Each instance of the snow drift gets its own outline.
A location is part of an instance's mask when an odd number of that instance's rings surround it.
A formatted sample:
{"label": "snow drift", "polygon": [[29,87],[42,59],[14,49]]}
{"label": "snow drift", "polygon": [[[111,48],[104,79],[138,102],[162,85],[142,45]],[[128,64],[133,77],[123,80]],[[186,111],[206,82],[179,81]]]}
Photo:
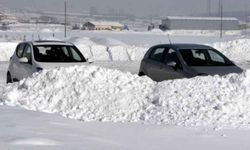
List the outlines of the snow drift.
{"label": "snow drift", "polygon": [[237,40],[230,41],[224,42],[217,42],[212,44],[213,47],[219,50],[228,57],[233,60],[237,62],[239,62],[250,61],[250,39],[239,39]]}
{"label": "snow drift", "polygon": [[8,85],[0,90],[1,98],[0,102],[2,105],[19,106],[31,110],[53,113],[58,113],[66,117],[86,121],[139,122],[159,124],[194,126],[229,127],[229,128],[242,127],[250,127],[250,69],[241,74],[232,74],[222,77],[218,76],[198,77],[190,79],[173,80],[157,83],[146,77],[141,77],[128,73],[91,66],[76,66],[68,68],[59,68],[55,70],[46,70],[38,74],[34,74],[32,78],[25,79],[17,83]]}
{"label": "snow drift", "polygon": [[[117,40],[109,38],[105,39],[106,38],[92,38],[85,37],[81,38],[72,38],[68,41],[75,44],[83,54],[86,58],[93,58],[98,61],[141,61],[141,60],[149,47],[141,47],[132,45],[128,45]],[[227,56],[232,60],[239,63],[243,62],[250,61],[250,39],[238,39],[236,40],[221,42],[207,44],[217,49]],[[0,61],[8,61],[15,49],[17,42],[0,42]]]}

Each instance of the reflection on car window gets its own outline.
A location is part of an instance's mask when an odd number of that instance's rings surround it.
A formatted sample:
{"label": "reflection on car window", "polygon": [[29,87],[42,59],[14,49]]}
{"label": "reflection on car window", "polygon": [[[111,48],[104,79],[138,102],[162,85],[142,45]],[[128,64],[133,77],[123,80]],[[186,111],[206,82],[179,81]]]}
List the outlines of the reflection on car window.
{"label": "reflection on car window", "polygon": [[25,44],[21,44],[19,45],[18,46],[16,52],[17,57],[21,58],[23,54],[23,49],[24,51]]}
{"label": "reflection on car window", "polygon": [[206,55],[199,50],[192,50],[192,54],[194,57],[195,58],[203,60],[207,59],[205,57],[205,56]]}
{"label": "reflection on car window", "polygon": [[224,57],[222,57],[213,51],[208,51],[211,57],[212,61],[217,62],[225,63],[225,60],[222,58]]}
{"label": "reflection on car window", "polygon": [[175,50],[171,49],[169,49],[164,59],[164,63],[167,63],[173,61],[177,63],[178,62],[178,58],[176,54]]}
{"label": "reflection on car window", "polygon": [[158,48],[154,49],[150,56],[151,59],[161,62],[159,61],[162,61],[162,58],[165,48]]}
{"label": "reflection on car window", "polygon": [[164,59],[164,63],[167,64],[171,62],[175,62],[177,65],[177,67],[181,69],[182,67],[182,66],[179,59],[178,58],[178,57],[175,50],[171,49],[169,49]]}
{"label": "reflection on car window", "polygon": [[187,65],[192,66],[230,66],[234,65],[232,62],[220,53],[218,51],[211,49],[181,49],[180,52],[184,60],[187,64]]}
{"label": "reflection on car window", "polygon": [[73,46],[59,45],[36,45],[38,46],[34,46],[34,56],[36,61],[41,62],[86,62],[85,58],[82,55],[77,48]]}
{"label": "reflection on car window", "polygon": [[30,45],[26,44],[25,51],[24,49],[23,56],[21,57],[26,57],[30,63],[31,61],[31,49]]}

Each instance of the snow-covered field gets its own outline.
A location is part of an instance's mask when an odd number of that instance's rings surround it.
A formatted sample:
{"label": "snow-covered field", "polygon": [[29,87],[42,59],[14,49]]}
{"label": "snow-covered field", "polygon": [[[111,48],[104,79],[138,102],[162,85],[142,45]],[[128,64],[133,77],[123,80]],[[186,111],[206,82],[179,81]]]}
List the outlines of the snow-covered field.
{"label": "snow-covered field", "polygon": [[[177,32],[169,33],[173,42],[206,44],[215,47],[246,70],[241,74],[232,74],[222,77],[217,76],[199,77],[194,78],[168,81],[157,83],[146,77],[137,76],[139,64],[144,54],[151,45],[157,44],[168,43],[168,34],[157,31],[142,33],[144,32],[92,32],[72,33],[66,40],[75,44],[87,58],[91,57],[96,60],[94,64],[78,67],[60,68],[52,70],[45,70],[39,74],[34,74],[32,78],[25,79],[17,83],[5,85],[5,76],[9,58],[20,40],[19,37],[25,33],[28,38],[33,33],[26,31],[18,32],[0,32],[9,36],[0,36],[0,123],[0,149],[106,149],[201,149],[249,149],[250,125],[250,72],[249,68],[250,56],[250,40],[247,35],[242,36],[238,33],[230,33],[222,39],[217,38],[217,32],[208,32],[209,34],[193,32]],[[42,34],[44,39],[52,39],[47,31]],[[62,33],[57,30],[56,35]]]}

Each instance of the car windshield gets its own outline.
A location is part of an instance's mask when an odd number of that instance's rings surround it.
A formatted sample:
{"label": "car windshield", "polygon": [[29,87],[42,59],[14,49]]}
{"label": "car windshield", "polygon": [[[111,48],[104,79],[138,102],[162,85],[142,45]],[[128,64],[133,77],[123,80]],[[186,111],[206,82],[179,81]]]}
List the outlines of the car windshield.
{"label": "car windshield", "polygon": [[189,66],[234,66],[234,64],[227,58],[219,52],[217,50],[211,49],[181,49],[180,52],[184,60],[187,64]]}
{"label": "car windshield", "polygon": [[33,46],[35,60],[39,62],[86,62],[86,60],[82,54],[80,52],[75,46],[61,45],[37,45]]}

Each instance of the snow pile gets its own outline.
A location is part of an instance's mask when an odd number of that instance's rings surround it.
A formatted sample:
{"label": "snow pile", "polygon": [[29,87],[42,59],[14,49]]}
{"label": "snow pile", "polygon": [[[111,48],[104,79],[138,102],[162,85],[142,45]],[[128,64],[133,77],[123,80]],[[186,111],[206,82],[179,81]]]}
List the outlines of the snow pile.
{"label": "snow pile", "polygon": [[68,41],[75,44],[76,46],[86,58],[94,57],[93,56],[93,52],[92,54],[91,48],[94,44],[95,45],[97,44],[95,43],[94,42],[90,40],[91,39],[87,37],[79,38],[75,37],[68,40]]}
{"label": "snow pile", "polygon": [[54,70],[46,70],[39,74],[35,74],[32,78],[25,79],[18,83],[10,84],[5,88],[2,87],[1,94],[1,103],[5,105],[18,106],[31,110],[53,113],[58,113],[66,117],[87,121],[137,122],[139,121],[148,123],[152,123],[174,125],[197,126],[226,127],[250,127],[250,70],[240,74],[232,74],[222,77],[218,76],[198,77],[190,79],[174,80],[157,83],[146,77],[141,77],[127,73],[123,73],[119,71],[106,69],[93,66],[78,66],[67,68],[61,68]]}
{"label": "snow pile", "polygon": [[142,109],[147,103],[147,95],[152,92],[152,87],[156,84],[148,78],[143,78],[127,73],[123,73],[119,71],[104,69],[92,66],[84,66],[80,67],[76,66],[77,67],[63,68],[55,70],[45,71],[40,74],[36,74],[33,78],[26,79],[16,84],[8,85],[4,94],[4,103],[13,106],[21,106],[28,109],[54,113],[59,113],[64,116],[81,120],[88,121],[100,120],[101,121],[139,121]]}
{"label": "snow pile", "polygon": [[248,70],[241,74],[232,74],[222,77],[218,76],[198,77],[190,79],[176,80],[168,81],[160,83],[157,86],[154,90],[153,96],[151,97],[152,103],[157,106],[150,111],[151,120],[158,120],[155,122],[164,122],[168,124],[173,124],[191,126],[201,126],[224,127],[250,127],[250,70]]}
{"label": "snow pile", "polygon": [[16,42],[1,42],[0,47],[0,61],[8,61],[13,54],[14,50],[15,51],[17,44]]}
{"label": "snow pile", "polygon": [[141,61],[141,60],[148,49],[148,48],[139,47],[127,45],[121,41],[109,38],[89,38],[85,37],[83,38],[79,38],[75,37],[68,40],[69,41],[75,44],[78,48],[84,55],[85,57],[90,58],[94,58],[95,60],[108,61]]}
{"label": "snow pile", "polygon": [[104,45],[108,47],[115,46],[128,46],[126,44],[121,41],[111,38],[98,38],[94,37],[96,38],[91,38],[91,42],[92,41],[99,45]]}
{"label": "snow pile", "polygon": [[221,42],[213,43],[211,46],[219,50],[224,54],[230,58],[231,59],[237,62],[250,61],[250,39],[236,39],[238,40],[234,40],[225,42]]}
{"label": "snow pile", "polygon": [[[140,47],[131,45],[127,45],[117,40],[113,39],[97,38],[92,38],[84,37],[82,38],[72,38],[68,40],[76,45],[86,58],[92,58],[96,60],[105,61],[141,61],[144,55],[147,51],[149,47]],[[217,49],[227,56],[232,60],[236,62],[242,63],[243,62],[250,61],[250,39],[240,39],[229,41],[223,42],[219,42],[207,44]],[[0,42],[0,61],[8,61],[15,49],[17,42]],[[56,39],[54,38],[46,38],[49,39]]]}

